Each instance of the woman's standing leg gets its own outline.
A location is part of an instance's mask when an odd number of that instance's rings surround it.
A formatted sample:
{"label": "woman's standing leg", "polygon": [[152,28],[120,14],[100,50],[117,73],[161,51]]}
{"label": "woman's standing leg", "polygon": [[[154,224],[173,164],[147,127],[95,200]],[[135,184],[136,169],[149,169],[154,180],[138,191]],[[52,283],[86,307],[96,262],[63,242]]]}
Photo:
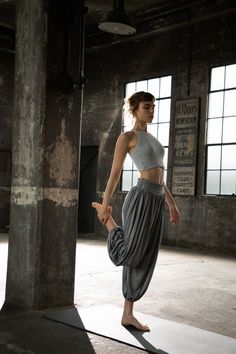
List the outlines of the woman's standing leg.
{"label": "woman's standing leg", "polygon": [[124,303],[124,307],[122,319],[121,324],[124,326],[133,326],[139,330],[140,330],[144,332],[149,332],[150,330],[148,326],[140,323],[134,316],[133,313],[133,308],[134,302],[125,299]]}

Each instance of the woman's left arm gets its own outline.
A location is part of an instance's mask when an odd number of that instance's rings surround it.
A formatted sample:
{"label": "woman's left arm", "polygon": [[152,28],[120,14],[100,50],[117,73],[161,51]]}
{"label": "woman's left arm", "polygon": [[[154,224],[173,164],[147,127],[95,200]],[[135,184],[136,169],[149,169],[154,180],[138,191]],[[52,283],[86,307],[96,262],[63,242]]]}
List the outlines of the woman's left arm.
{"label": "woman's left arm", "polygon": [[165,199],[167,206],[168,204],[170,216],[170,221],[174,224],[179,224],[180,220],[180,213],[177,207],[174,199],[170,192],[165,184],[164,183]]}

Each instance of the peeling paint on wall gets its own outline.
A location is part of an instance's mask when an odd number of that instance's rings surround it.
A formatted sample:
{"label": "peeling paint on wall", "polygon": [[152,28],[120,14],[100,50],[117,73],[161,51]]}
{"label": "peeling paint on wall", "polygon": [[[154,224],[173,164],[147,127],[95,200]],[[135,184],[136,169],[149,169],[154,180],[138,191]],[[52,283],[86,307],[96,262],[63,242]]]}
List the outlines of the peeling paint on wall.
{"label": "peeling paint on wall", "polygon": [[42,188],[38,187],[21,187],[23,186],[16,187],[16,186],[11,188],[11,203],[18,205],[25,205],[23,206],[32,205],[37,205],[38,201],[42,200]]}
{"label": "peeling paint on wall", "polygon": [[34,206],[44,199],[50,200],[58,206],[69,207],[77,205],[78,195],[78,189],[53,188],[31,187],[25,187],[20,186],[16,187],[11,187],[11,203],[16,205],[29,206]]}

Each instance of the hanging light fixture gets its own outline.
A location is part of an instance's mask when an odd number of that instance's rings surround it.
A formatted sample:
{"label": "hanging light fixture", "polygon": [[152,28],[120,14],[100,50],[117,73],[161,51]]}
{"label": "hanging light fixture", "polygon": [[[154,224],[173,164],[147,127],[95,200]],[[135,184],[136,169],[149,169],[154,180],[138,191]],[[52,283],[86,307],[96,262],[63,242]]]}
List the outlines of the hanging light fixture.
{"label": "hanging light fixture", "polygon": [[113,5],[113,10],[112,10],[107,13],[99,24],[99,29],[103,31],[115,34],[126,35],[130,35],[136,33],[136,30],[128,14],[125,12],[124,7],[124,0],[114,0]]}

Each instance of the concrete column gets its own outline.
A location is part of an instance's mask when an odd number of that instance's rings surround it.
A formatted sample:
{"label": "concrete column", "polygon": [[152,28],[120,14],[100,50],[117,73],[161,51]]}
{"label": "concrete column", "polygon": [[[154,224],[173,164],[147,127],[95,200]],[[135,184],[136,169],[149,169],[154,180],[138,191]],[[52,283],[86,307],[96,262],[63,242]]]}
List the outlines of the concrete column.
{"label": "concrete column", "polygon": [[49,0],[22,0],[16,2],[17,25],[16,34],[15,95],[15,106],[13,122],[13,156],[9,250],[5,308],[14,307],[25,310],[33,310],[63,305],[73,304],[76,237],[77,233],[78,187],[78,169],[80,138],[80,118],[82,90],[70,90],[72,86],[68,74],[70,63],[77,63],[71,69],[74,75],[79,75],[78,61],[75,57],[69,58],[68,46],[74,47],[71,55],[76,56],[79,52],[79,40],[78,23],[70,23],[73,10],[73,1],[68,2]]}

